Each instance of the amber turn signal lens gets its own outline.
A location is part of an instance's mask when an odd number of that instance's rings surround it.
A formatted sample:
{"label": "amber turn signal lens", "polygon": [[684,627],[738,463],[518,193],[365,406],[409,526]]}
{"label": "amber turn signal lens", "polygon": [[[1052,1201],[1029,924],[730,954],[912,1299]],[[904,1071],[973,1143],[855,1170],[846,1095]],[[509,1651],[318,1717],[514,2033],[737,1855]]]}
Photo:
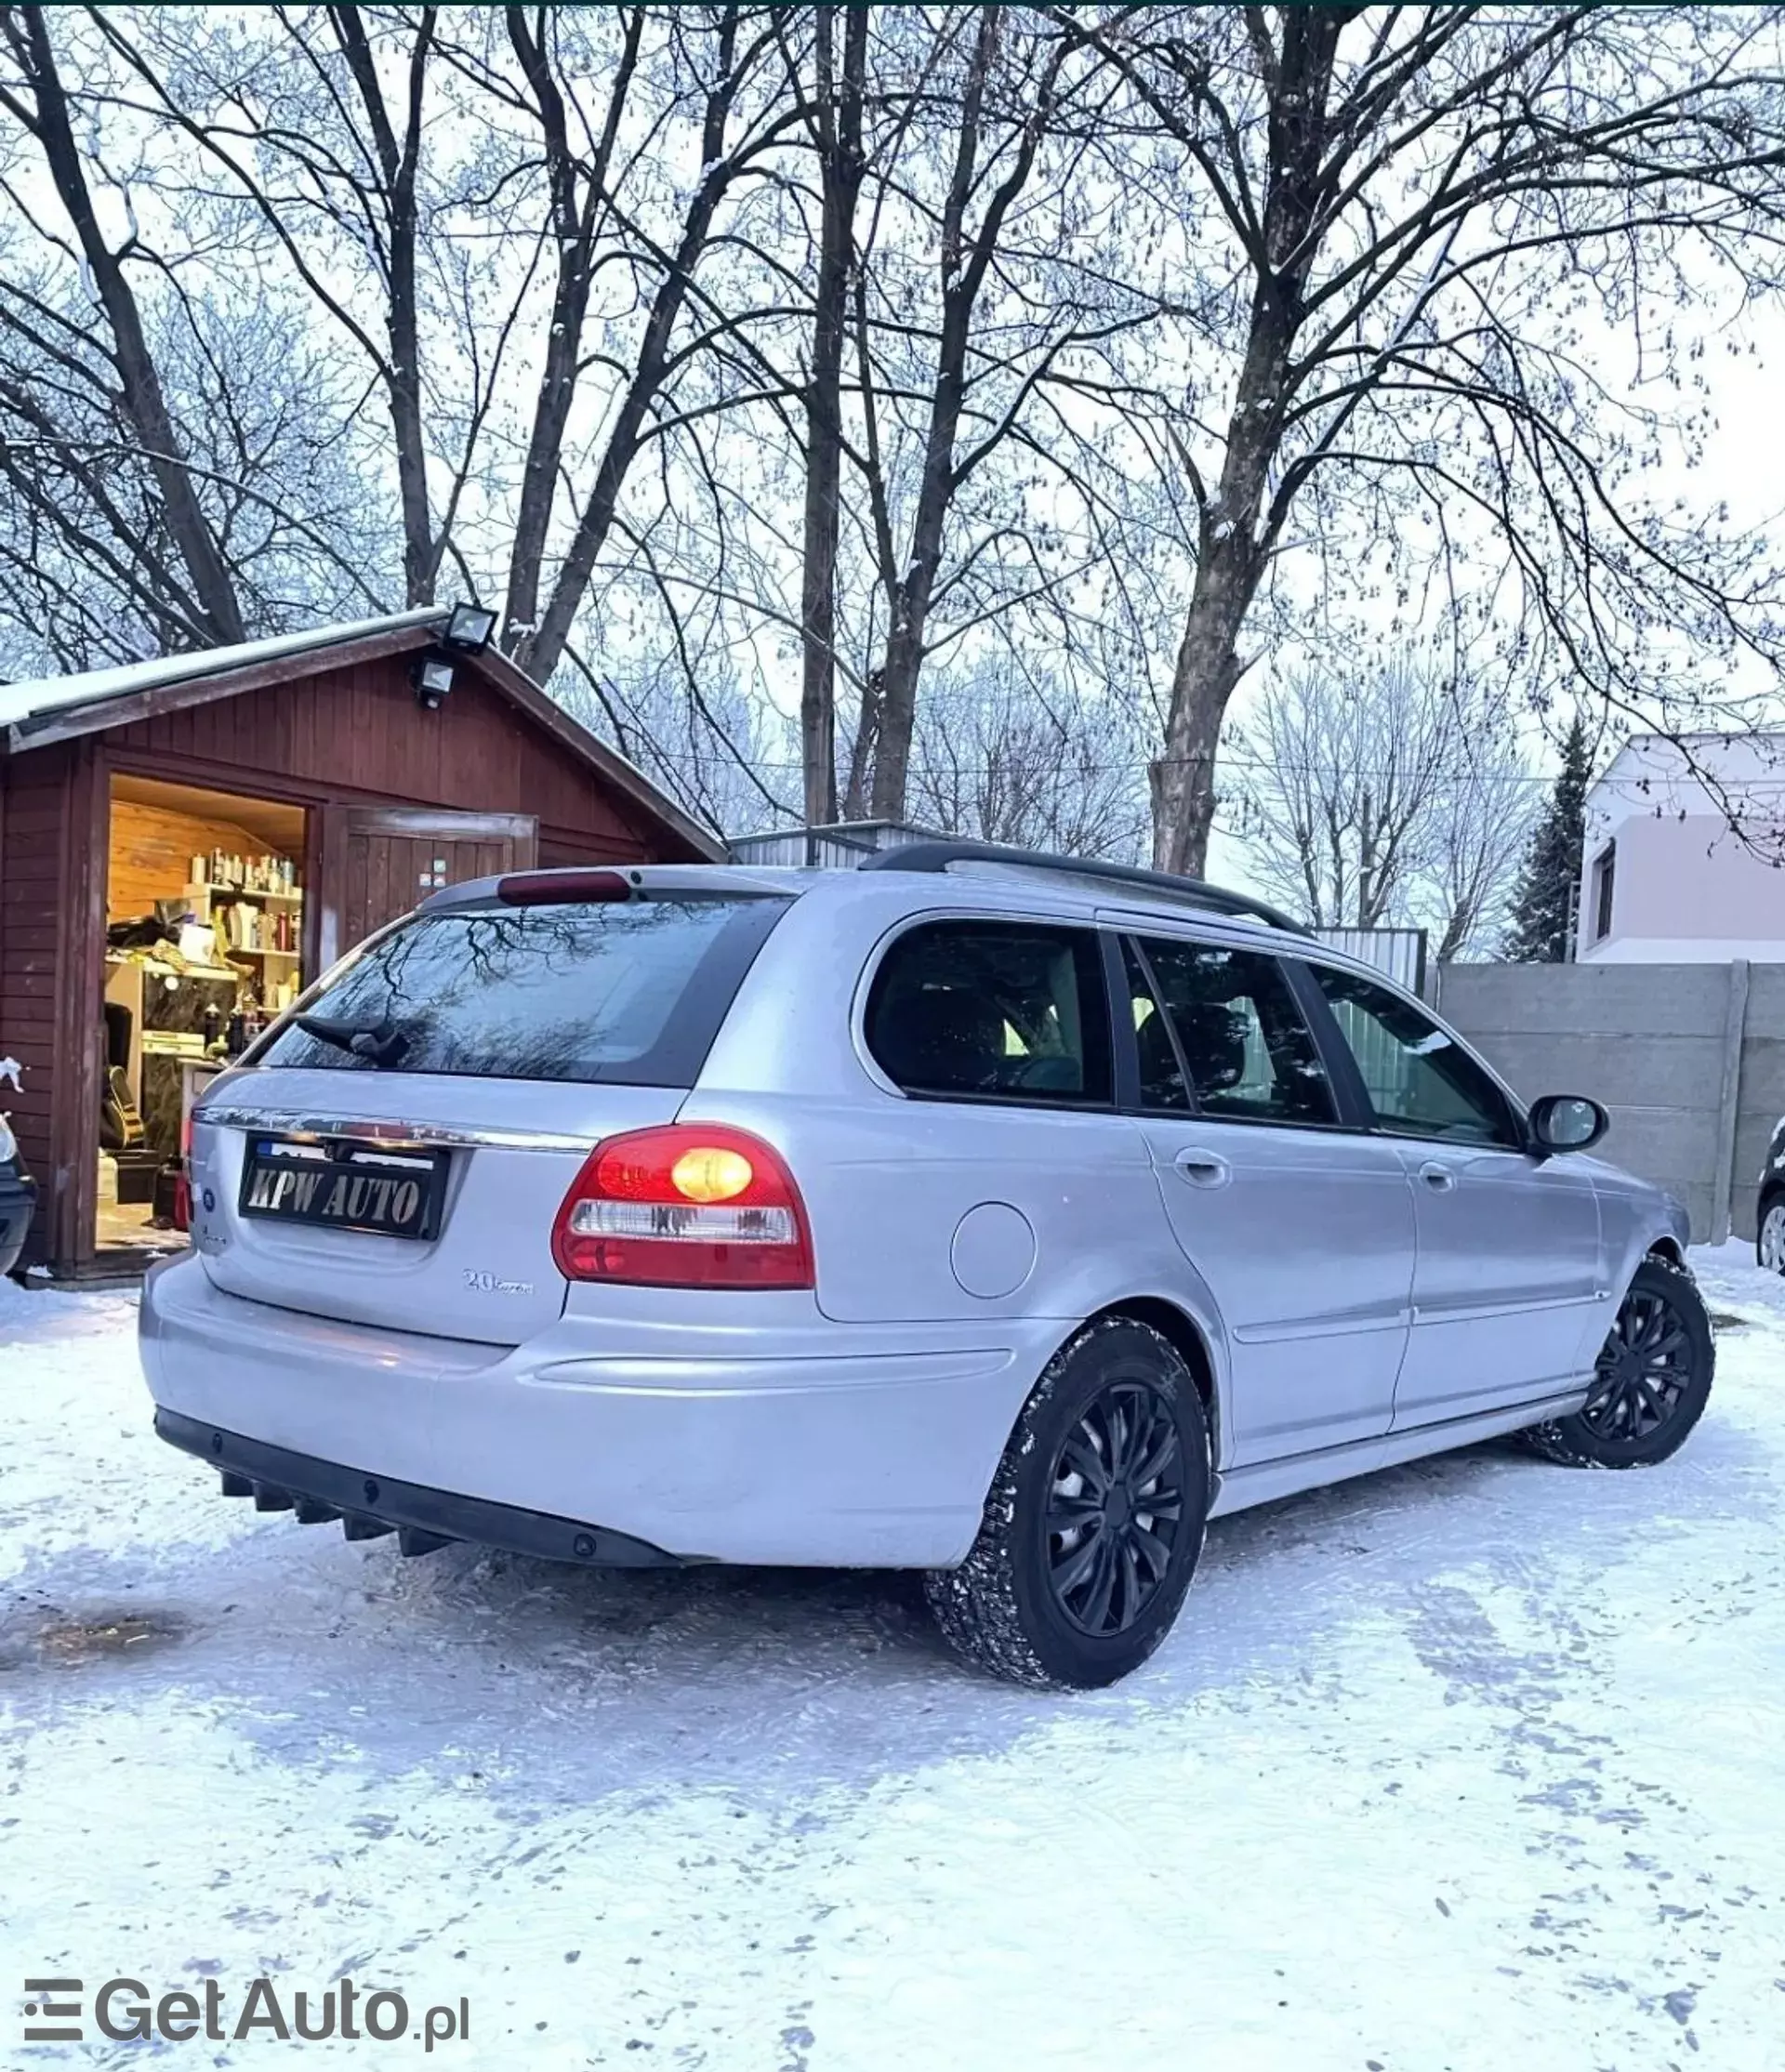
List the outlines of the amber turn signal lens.
{"label": "amber turn signal lens", "polygon": [[750,1161],[739,1152],[726,1148],[698,1147],[682,1154],[674,1163],[670,1175],[672,1184],[684,1198],[700,1204],[732,1200],[748,1189],[755,1174]]}

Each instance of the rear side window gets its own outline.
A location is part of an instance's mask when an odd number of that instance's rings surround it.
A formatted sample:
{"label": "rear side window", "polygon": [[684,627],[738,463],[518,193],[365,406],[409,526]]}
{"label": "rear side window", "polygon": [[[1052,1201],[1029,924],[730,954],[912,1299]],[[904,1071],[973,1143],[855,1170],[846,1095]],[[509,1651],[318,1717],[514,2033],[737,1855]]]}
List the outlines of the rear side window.
{"label": "rear side window", "polygon": [[[369,944],[348,967],[298,1004],[311,1030],[289,1019],[250,1060],[257,1064],[678,1087],[692,1086],[751,959],[790,902],[763,897],[687,896],[511,908],[494,906],[424,916]],[[350,1048],[356,1032],[369,1032],[372,1050]]]}
{"label": "rear side window", "polygon": [[896,940],[882,962],[870,993],[866,1020],[867,1047],[890,1078],[913,1094],[1065,1105],[1107,1104],[1111,1100],[1109,1026],[1099,945],[1091,931],[1017,922],[962,920],[921,924]]}
{"label": "rear side window", "polygon": [[[1282,1123],[1331,1124],[1338,1118],[1331,1089],[1310,1030],[1279,962],[1267,954],[1178,940],[1146,938],[1141,946],[1176,1036],[1197,1108],[1203,1115]],[[1139,1029],[1144,1069],[1146,1029]]]}

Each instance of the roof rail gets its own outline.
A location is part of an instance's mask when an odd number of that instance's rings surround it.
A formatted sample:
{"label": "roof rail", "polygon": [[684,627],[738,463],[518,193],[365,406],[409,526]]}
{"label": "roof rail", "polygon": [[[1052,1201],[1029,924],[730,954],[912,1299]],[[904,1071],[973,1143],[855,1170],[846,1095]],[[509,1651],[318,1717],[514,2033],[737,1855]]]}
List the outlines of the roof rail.
{"label": "roof rail", "polygon": [[892,870],[942,873],[953,863],[979,861],[1097,878],[1149,891],[1170,894],[1221,914],[1254,917],[1289,932],[1306,936],[1310,930],[1263,900],[1194,878],[1138,867],[975,841],[936,840],[908,844],[878,852],[855,867],[861,870]]}

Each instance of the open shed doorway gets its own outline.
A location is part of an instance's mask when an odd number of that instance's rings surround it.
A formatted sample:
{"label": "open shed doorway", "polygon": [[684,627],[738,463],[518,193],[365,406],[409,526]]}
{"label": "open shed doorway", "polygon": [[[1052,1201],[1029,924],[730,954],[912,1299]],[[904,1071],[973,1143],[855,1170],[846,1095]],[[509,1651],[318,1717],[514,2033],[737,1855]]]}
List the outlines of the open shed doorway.
{"label": "open shed doorway", "polygon": [[309,811],[301,806],[114,772],[110,778],[105,898],[106,931],[99,1107],[92,1121],[92,1151],[98,1162],[94,1241],[100,1260],[124,1267],[185,1245],[188,1212],[184,1178],[189,1120],[195,1097],[303,987],[313,934],[305,928],[311,840]]}

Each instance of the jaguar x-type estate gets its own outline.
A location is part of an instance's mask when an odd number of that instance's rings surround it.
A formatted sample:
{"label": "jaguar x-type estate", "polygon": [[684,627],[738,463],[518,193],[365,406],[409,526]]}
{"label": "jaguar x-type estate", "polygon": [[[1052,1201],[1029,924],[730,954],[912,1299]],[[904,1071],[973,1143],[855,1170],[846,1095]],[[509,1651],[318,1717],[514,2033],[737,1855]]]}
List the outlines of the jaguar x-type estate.
{"label": "jaguar x-type estate", "polygon": [[1578,1094],[1523,1101],[1421,1001],[1245,896],[1146,872],[935,842],[884,852],[858,871],[692,866],[526,872],[442,890],[331,970],[204,1098],[193,1118],[192,1252],[152,1273],[141,1306],[142,1351],[161,1435],[218,1467],[226,1492],[421,1552],[456,1539],[588,1564],[767,1564],[914,1568],[950,1643],[990,1670],[1030,1683],[1105,1684],[1142,1662],[1175,1621],[1211,1517],[1411,1458],[1514,1432],[1549,1460],[1619,1468],[1663,1460],[1703,1411],[1713,1365],[1707,1314],[1684,1263],[1686,1221],[1670,1197],[1589,1155],[1606,1116]]}

